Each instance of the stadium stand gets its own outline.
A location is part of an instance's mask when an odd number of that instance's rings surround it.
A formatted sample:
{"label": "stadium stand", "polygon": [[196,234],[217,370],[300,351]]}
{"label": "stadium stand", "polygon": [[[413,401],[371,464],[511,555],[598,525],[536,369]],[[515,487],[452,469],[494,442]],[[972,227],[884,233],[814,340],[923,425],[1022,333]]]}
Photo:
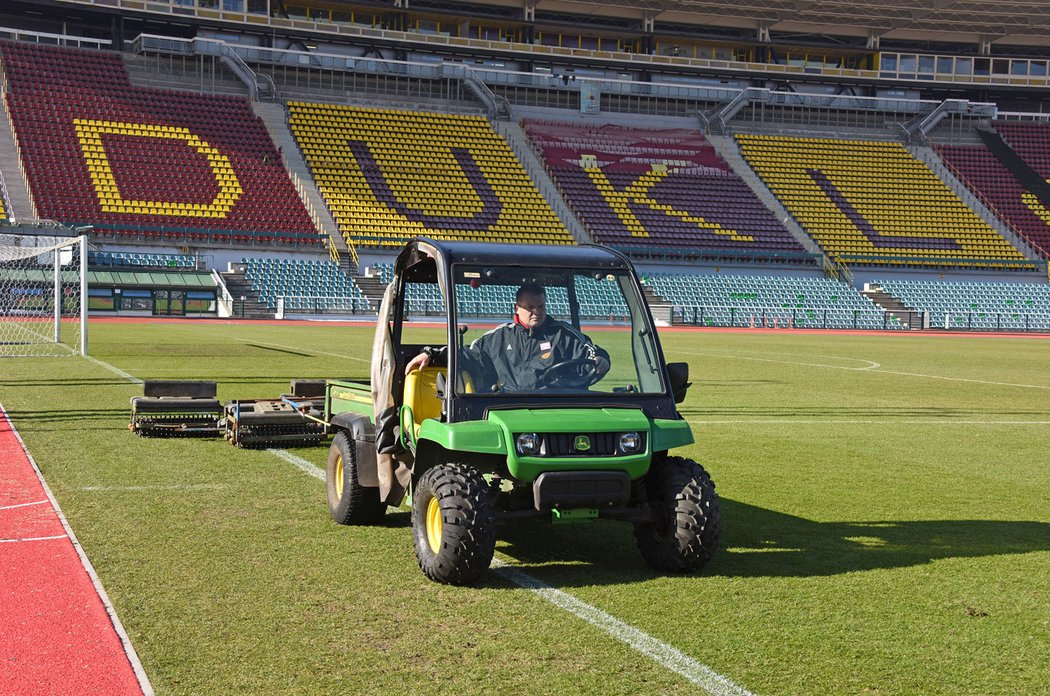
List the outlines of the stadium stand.
{"label": "stadium stand", "polygon": [[341,231],[352,244],[370,246],[399,246],[406,240],[421,233],[435,238],[480,241],[569,244],[574,241],[535,187],[510,148],[484,117],[379,109],[294,101],[288,103],[290,128]]}
{"label": "stadium stand", "polygon": [[525,119],[523,126],[570,205],[596,241],[625,249],[735,250],[744,253],[804,253],[803,249],[698,131],[685,129],[646,129],[612,125],[588,126]]}
{"label": "stadium stand", "polygon": [[[470,288],[459,285],[456,289],[458,307],[474,316],[511,318],[517,287],[485,285],[475,288]],[[576,279],[576,287],[582,318],[599,319],[621,318],[627,315],[628,309],[620,293],[590,277],[580,275]],[[439,314],[444,312],[444,304],[437,284],[407,284],[409,312],[424,314]],[[569,316],[568,296],[563,288],[549,288],[548,293],[548,312],[553,316],[564,319]],[[378,263],[371,266],[371,272],[378,276],[385,285],[393,279],[393,263]]]}
{"label": "stadium stand", "polygon": [[870,286],[880,288],[913,309],[928,313],[930,326],[952,329],[1007,331],[1016,330],[1026,331],[1050,329],[1050,285],[1033,283],[1004,283],[904,280],[873,281]]}
{"label": "stadium stand", "polygon": [[261,120],[255,116],[248,101],[239,97],[209,96],[133,86],[119,54],[3,41],[0,45],[10,113],[39,216],[72,224],[92,224],[96,234],[110,232],[120,239],[190,243],[322,245],[324,241],[310,219]]}
{"label": "stadium stand", "polygon": [[655,294],[673,304],[672,316],[676,321],[711,326],[775,326],[783,328],[881,329],[900,329],[905,328],[897,318],[881,310],[851,286],[831,279],[818,278],[737,275],[654,274],[646,276],[645,281]]}
{"label": "stadium stand", "polygon": [[1050,212],[1031,199],[1031,195],[987,147],[974,145],[935,145],[935,150],[956,176],[963,182],[1002,219],[1009,224],[1045,255],[1050,255]]}
{"label": "stadium stand", "polygon": [[314,261],[294,259],[252,259],[244,258],[240,261],[245,265],[245,277],[263,305],[276,309],[278,298],[284,298],[284,311],[308,310],[313,311],[336,310],[354,312],[371,310],[370,303],[350,276],[343,272],[336,263],[329,261]]}
{"label": "stadium stand", "polygon": [[963,203],[942,181],[898,143],[892,142],[739,134],[735,136],[744,157],[784,206],[829,255],[847,262],[880,265],[915,265],[988,268],[1035,268],[1021,253]]}

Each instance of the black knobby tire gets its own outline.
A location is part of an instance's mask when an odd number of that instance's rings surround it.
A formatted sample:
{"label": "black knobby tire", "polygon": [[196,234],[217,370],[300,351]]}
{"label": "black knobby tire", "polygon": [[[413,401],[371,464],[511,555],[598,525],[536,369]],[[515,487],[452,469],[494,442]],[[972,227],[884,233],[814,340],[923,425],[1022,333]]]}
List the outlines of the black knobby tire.
{"label": "black knobby tire", "polygon": [[340,432],[334,437],[329,453],[326,470],[326,492],[328,505],[333,519],[340,525],[363,525],[376,523],[383,517],[387,506],[380,498],[379,488],[362,486],[358,481],[356,462],[356,445],[346,432]]}
{"label": "black knobby tire", "polygon": [[645,481],[650,503],[658,508],[660,521],[656,523],[639,523],[635,525],[635,536],[642,556],[651,567],[664,572],[689,572],[703,567],[712,557],[718,546],[720,534],[720,516],[718,499],[712,479],[704,469],[692,460],[676,457],[669,457],[654,466]]}
{"label": "black knobby tire", "polygon": [[494,505],[488,485],[479,472],[467,465],[451,463],[438,465],[428,470],[419,480],[414,490],[412,518],[416,557],[423,572],[430,580],[447,584],[459,585],[474,582],[488,569],[493,556],[496,538]]}

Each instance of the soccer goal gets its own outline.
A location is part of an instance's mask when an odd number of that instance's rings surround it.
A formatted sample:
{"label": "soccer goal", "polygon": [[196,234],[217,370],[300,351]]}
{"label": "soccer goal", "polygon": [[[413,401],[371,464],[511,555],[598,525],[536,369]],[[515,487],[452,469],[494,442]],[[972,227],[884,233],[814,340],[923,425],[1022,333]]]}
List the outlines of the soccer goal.
{"label": "soccer goal", "polygon": [[87,237],[64,237],[30,234],[0,233],[0,357],[22,357],[87,355]]}

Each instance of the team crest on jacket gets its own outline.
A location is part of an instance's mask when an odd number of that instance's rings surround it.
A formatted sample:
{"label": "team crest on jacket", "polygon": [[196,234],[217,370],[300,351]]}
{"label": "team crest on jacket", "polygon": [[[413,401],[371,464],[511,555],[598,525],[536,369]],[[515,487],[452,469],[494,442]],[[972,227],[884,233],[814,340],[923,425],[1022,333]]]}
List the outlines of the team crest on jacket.
{"label": "team crest on jacket", "polygon": [[550,358],[552,354],[552,351],[549,351],[545,352],[540,355],[541,359],[546,360]]}

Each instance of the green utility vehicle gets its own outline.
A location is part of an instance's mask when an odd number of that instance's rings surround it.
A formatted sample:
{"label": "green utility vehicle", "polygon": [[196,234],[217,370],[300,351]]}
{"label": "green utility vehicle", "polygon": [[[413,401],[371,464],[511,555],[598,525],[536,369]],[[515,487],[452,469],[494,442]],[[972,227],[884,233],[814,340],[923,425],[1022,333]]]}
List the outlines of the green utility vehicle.
{"label": "green utility vehicle", "polygon": [[[371,385],[330,379],[326,387],[324,419],[333,437],[327,464],[327,498],[332,517],[340,524],[361,525],[379,522],[388,506],[397,506],[410,494],[416,557],[426,577],[441,583],[464,584],[477,580],[492,563],[498,526],[533,516],[563,522],[608,518],[632,522],[641,556],[655,569],[671,572],[694,571],[709,562],[719,542],[719,506],[712,479],[699,464],[670,451],[693,442],[692,430],[676,410],[689,385],[686,363],[666,364],[639,281],[627,257],[597,245],[566,247],[457,243],[416,238],[399,255],[379,313],[373,350]],[[479,349],[502,331],[531,331],[524,325],[506,324],[516,312],[515,294],[523,285],[544,290],[548,320],[560,321],[566,335],[595,344],[607,359],[599,366],[594,357],[565,357],[559,345],[543,341],[531,360],[518,366],[530,379],[498,374],[490,355],[481,355]],[[406,366],[423,351],[433,358],[426,367],[406,373]]]}

